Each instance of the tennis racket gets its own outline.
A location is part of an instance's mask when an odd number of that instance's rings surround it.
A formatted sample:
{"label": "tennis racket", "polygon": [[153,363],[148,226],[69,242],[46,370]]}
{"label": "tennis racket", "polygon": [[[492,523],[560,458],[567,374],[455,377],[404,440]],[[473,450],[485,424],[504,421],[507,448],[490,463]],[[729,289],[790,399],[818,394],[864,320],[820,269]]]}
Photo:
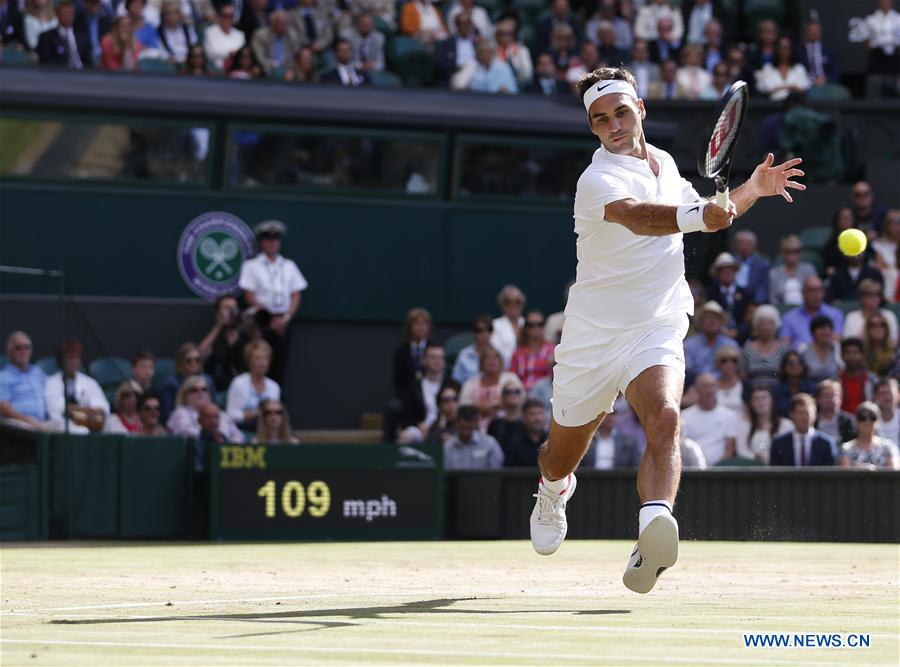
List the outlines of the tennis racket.
{"label": "tennis racket", "polygon": [[717,192],[715,202],[720,208],[727,209],[729,199],[728,181],[733,153],[738,142],[740,131],[748,109],[749,97],[747,83],[739,80],[732,84],[722,97],[717,108],[714,123],[709,129],[700,150],[697,169],[702,177],[714,179]]}

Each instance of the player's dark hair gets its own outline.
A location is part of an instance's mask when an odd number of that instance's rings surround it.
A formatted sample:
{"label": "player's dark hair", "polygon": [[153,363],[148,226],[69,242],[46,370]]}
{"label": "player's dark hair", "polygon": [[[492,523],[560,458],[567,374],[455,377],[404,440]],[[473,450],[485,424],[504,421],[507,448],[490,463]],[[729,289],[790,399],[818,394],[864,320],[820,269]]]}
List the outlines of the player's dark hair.
{"label": "player's dark hair", "polygon": [[855,337],[850,337],[841,341],[841,350],[843,354],[848,348],[853,347],[857,348],[861,353],[864,348],[863,342],[859,338]]}
{"label": "player's dark hair", "polygon": [[626,81],[637,90],[637,84],[633,75],[626,69],[622,67],[601,67],[583,75],[578,83],[578,88],[579,96],[583,99],[585,92],[593,85],[599,81],[604,80],[619,80]]}
{"label": "player's dark hair", "polygon": [[831,319],[827,316],[820,315],[813,318],[810,323],[810,332],[814,334],[816,330],[821,328],[826,327],[833,329],[834,325]]}

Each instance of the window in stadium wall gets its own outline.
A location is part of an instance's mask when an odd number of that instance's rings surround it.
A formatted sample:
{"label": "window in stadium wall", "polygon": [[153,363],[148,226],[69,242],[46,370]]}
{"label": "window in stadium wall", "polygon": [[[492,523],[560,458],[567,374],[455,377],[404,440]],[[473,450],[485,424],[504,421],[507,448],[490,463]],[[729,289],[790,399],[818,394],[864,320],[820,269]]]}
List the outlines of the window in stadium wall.
{"label": "window in stadium wall", "polygon": [[0,118],[0,175],[52,180],[75,179],[205,185],[209,180],[209,152],[211,132],[209,128],[138,120],[123,121],[89,118],[81,119],[3,114]]}
{"label": "window in stadium wall", "polygon": [[290,188],[309,191],[355,190],[365,192],[433,196],[438,194],[444,139],[439,135],[368,131],[359,132],[343,129],[322,128],[295,130],[276,128],[239,127],[230,129],[228,146],[228,185],[239,188]]}
{"label": "window in stadium wall", "polygon": [[578,177],[590,161],[596,147],[589,142],[526,140],[498,138],[483,138],[472,135],[460,136],[458,147],[456,195],[463,198],[508,198],[563,201],[571,203]]}

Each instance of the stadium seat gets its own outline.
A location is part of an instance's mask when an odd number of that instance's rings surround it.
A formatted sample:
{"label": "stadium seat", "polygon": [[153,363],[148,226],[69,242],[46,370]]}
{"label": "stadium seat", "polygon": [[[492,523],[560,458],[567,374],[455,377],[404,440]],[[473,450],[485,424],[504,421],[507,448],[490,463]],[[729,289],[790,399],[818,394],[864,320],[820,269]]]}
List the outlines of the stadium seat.
{"label": "stadium seat", "polygon": [[51,376],[59,370],[56,358],[55,356],[45,356],[35,361],[34,364],[41,368],[47,376]]}
{"label": "stadium seat", "polygon": [[102,357],[94,360],[89,364],[89,375],[95,379],[104,389],[114,389],[123,381],[131,377],[130,364],[127,360],[119,357]]}
{"label": "stadium seat", "polygon": [[781,0],[744,0],[744,14],[745,24],[751,35],[756,35],[756,27],[758,22],[764,19],[771,19],[780,25],[784,25],[785,13],[785,3]]}
{"label": "stadium seat", "polygon": [[832,305],[840,309],[845,316],[850,312],[856,310],[860,309],[860,304],[859,300],[853,299],[843,300],[835,301]]}
{"label": "stadium seat", "polygon": [[[900,303],[889,303],[884,306],[888,309],[900,320]],[[0,361],[0,367],[2,367],[2,361]]]}
{"label": "stadium seat", "polygon": [[137,59],[137,71],[144,72],[172,74],[177,74],[176,65],[167,61],[154,58]]}
{"label": "stadium seat", "polygon": [[420,86],[429,84],[433,77],[433,71],[432,58],[425,46],[412,38],[396,35],[389,40],[387,46],[387,58],[391,68],[401,79],[405,86]]}
{"label": "stadium seat", "polygon": [[377,15],[374,20],[375,29],[380,32],[386,37],[388,37],[396,33],[396,29],[397,28],[393,27],[382,18]]}
{"label": "stadium seat", "polygon": [[444,348],[448,367],[452,366],[461,350],[465,347],[471,344],[474,340],[474,334],[470,331],[451,335],[444,343]]}
{"label": "stadium seat", "polygon": [[831,228],[828,226],[816,226],[802,230],[799,234],[799,238],[804,248],[809,250],[820,249],[824,246],[831,234]]}
{"label": "stadium seat", "polygon": [[0,53],[0,63],[7,65],[35,65],[36,61],[32,54],[19,48],[9,47],[4,47]]}
{"label": "stadium seat", "polygon": [[6,355],[0,354],[0,369],[1,369],[8,365],[8,359]]}
{"label": "stadium seat", "polygon": [[814,86],[807,92],[806,99],[811,100],[846,99],[851,99],[850,91],[845,87],[839,84],[825,84],[818,86]]}
{"label": "stadium seat", "polygon": [[151,385],[157,391],[161,390],[166,380],[174,374],[176,369],[174,358],[156,358],[154,362],[155,370]]}
{"label": "stadium seat", "polygon": [[542,0],[513,0],[510,7],[519,13],[522,25],[529,25],[533,26],[537,24],[539,18],[545,14],[549,14],[546,3]]}
{"label": "stadium seat", "polygon": [[392,73],[387,71],[373,71],[368,72],[374,86],[379,87],[400,87],[404,84],[399,77]]}

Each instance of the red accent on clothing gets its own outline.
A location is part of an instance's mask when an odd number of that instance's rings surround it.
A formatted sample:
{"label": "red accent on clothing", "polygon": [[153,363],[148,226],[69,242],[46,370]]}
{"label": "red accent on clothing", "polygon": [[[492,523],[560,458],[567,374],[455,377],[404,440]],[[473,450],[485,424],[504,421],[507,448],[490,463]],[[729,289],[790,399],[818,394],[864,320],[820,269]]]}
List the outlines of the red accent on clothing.
{"label": "red accent on clothing", "polygon": [[544,342],[537,353],[531,354],[526,346],[517,348],[510,359],[509,370],[519,377],[528,392],[538,381],[550,375],[555,345],[549,342]]}
{"label": "red accent on clothing", "polygon": [[840,375],[840,381],[843,396],[842,401],[842,409],[853,414],[860,403],[865,400],[865,387],[867,379],[867,374],[864,370],[857,376],[849,376],[845,370]]}

